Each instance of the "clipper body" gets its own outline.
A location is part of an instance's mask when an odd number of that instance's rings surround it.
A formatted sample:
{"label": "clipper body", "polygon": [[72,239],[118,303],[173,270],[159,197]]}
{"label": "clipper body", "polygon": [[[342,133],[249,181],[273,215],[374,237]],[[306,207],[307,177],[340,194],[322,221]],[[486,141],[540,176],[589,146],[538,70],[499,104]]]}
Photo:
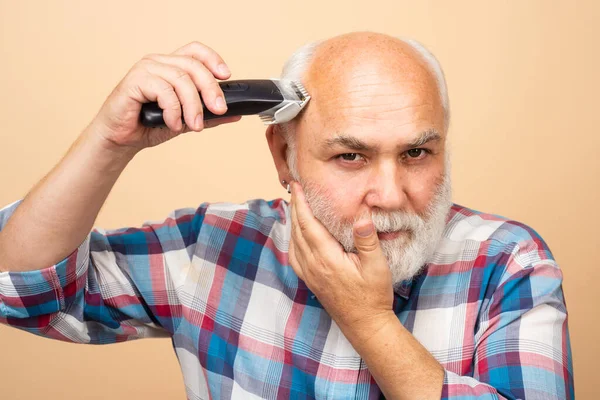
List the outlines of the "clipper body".
{"label": "clipper body", "polygon": [[[287,122],[295,118],[311,98],[304,87],[298,82],[287,80],[269,79],[267,80],[235,80],[218,82],[225,96],[225,101],[228,107],[227,112],[221,115],[214,114],[206,108],[203,102],[203,119],[207,120],[229,116],[252,115],[258,115],[265,124],[277,124]],[[163,110],[159,107],[157,102],[143,104],[139,119],[143,125],[149,127],[164,127]]]}

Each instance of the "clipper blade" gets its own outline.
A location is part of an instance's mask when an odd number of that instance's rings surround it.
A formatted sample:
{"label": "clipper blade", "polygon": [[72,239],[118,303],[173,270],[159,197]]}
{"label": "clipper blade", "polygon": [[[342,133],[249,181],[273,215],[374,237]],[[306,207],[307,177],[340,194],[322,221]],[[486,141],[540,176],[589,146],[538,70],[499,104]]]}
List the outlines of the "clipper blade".
{"label": "clipper blade", "polygon": [[277,106],[264,112],[259,114],[260,119],[266,125],[285,123],[290,121],[298,115],[307,104],[311,97],[305,88],[300,82],[289,80],[271,79],[279,89],[284,99],[284,101]]}

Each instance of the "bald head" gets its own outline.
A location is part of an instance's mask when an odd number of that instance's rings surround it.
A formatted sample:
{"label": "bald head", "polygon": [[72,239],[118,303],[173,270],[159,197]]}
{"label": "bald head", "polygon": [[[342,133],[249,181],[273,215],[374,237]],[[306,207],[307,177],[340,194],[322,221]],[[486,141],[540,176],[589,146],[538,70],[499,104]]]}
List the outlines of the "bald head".
{"label": "bald head", "polygon": [[[367,103],[378,100],[382,102],[386,102],[385,93],[391,95],[393,91],[403,90],[408,93],[414,93],[424,96],[429,96],[432,103],[437,102],[443,109],[444,124],[447,129],[449,117],[449,109],[445,79],[439,63],[429,51],[416,41],[408,39],[402,39],[374,32],[353,32],[303,46],[294,53],[286,63],[282,72],[282,78],[301,81],[312,96],[313,108],[322,107],[324,113],[340,116],[340,111],[351,104]],[[375,89],[379,89],[379,97]]]}
{"label": "bald head", "polygon": [[[302,81],[314,100],[312,108],[318,108],[321,117],[333,122],[338,119],[344,120],[353,119],[367,119],[377,117],[373,113],[381,114],[417,103],[425,103],[438,108],[442,107],[435,77],[426,62],[412,46],[398,39],[385,35],[367,32],[358,32],[335,37],[318,45]],[[403,102],[397,103],[400,98]]]}

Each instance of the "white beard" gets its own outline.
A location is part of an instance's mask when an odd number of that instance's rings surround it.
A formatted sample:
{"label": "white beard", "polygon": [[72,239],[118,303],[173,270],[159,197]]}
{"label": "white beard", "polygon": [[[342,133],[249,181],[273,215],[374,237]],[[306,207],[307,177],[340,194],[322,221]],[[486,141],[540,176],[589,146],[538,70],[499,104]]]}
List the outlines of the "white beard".
{"label": "white beard", "polygon": [[[452,205],[451,196],[450,164],[448,154],[446,154],[446,163],[445,174],[442,181],[438,186],[432,200],[423,216],[398,211],[392,212],[380,212],[372,211],[372,219],[377,232],[403,231],[401,235],[394,239],[380,241],[381,247],[390,268],[394,285],[414,277],[419,273],[433,254],[444,232],[448,213]],[[287,160],[293,178],[301,184],[310,207],[315,216],[339,242],[347,252],[357,253],[353,237],[353,221],[343,221],[337,216],[331,203],[320,188],[312,183],[301,180],[295,170],[295,160]]]}

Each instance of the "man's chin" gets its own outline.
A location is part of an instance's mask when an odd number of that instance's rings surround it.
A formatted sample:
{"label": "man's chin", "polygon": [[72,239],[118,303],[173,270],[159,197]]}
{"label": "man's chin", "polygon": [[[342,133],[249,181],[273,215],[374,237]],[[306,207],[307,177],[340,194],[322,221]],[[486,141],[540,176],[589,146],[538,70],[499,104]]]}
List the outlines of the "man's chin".
{"label": "man's chin", "polygon": [[[389,267],[392,273],[392,284],[396,284],[401,281],[413,278],[421,271],[422,267],[418,256],[409,250],[410,246],[414,239],[412,231],[400,231],[400,233],[393,238],[380,239],[380,245]],[[338,241],[347,253],[357,253],[357,249],[354,245],[346,247],[338,238]]]}
{"label": "man's chin", "polygon": [[388,265],[392,273],[393,284],[412,278],[420,272],[423,266],[421,254],[416,253],[414,248],[411,245],[413,241],[408,235],[402,235],[392,240],[384,240],[380,242],[384,256],[388,262]]}

